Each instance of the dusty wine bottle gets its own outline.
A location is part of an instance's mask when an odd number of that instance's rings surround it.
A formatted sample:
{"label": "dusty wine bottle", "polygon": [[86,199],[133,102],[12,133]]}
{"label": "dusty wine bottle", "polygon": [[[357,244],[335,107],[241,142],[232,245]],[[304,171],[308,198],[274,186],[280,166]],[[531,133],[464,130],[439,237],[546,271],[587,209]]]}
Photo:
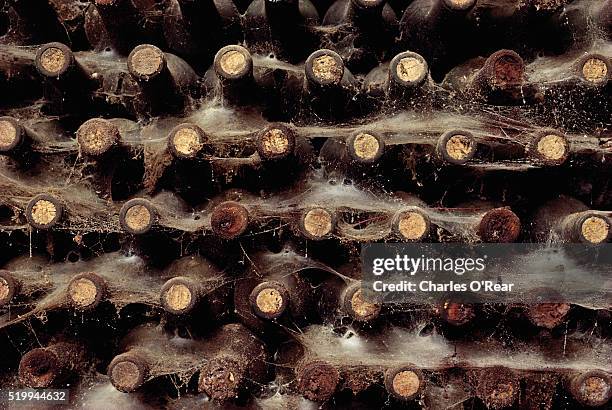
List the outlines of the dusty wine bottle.
{"label": "dusty wine bottle", "polygon": [[60,387],[62,382],[76,372],[86,364],[85,357],[85,350],[83,346],[79,344],[71,342],[58,342],[42,348],[38,348],[28,351],[21,359],[18,372],[21,383],[31,388],[48,388],[54,386]]}
{"label": "dusty wine bottle", "polygon": [[476,394],[485,404],[489,408],[506,408],[512,406],[518,398],[520,393],[520,378],[512,371],[505,368],[488,368],[479,371],[477,376]]}
{"label": "dusty wine bottle", "polygon": [[566,136],[555,130],[542,130],[536,133],[526,148],[526,154],[537,162],[548,166],[561,165],[566,161],[570,153],[570,145]]}
{"label": "dusty wine bottle", "polygon": [[362,289],[361,282],[356,280],[346,281],[338,277],[331,276],[323,285],[319,287],[318,302],[319,313],[324,321],[333,322],[336,318],[347,316],[360,323],[371,323],[379,317],[382,309],[381,303],[369,299],[364,293]]}
{"label": "dusty wine bottle", "polygon": [[86,121],[78,128],[76,134],[80,152],[84,155],[92,157],[98,157],[108,153],[121,142],[122,138],[120,129],[113,121],[100,118],[94,118]]}
{"label": "dusty wine bottle", "polygon": [[192,93],[198,78],[197,75],[187,62],[172,54],[163,52],[156,46],[149,44],[141,44],[133,49],[128,56],[127,63],[128,71],[139,84],[142,91],[142,104],[148,106],[152,114],[167,111],[182,111],[188,102],[188,98]]}
{"label": "dusty wine bottle", "polygon": [[30,149],[35,141],[41,141],[40,137],[31,129],[23,124],[17,118],[5,116],[0,118],[0,155],[6,155],[19,160],[26,160],[31,154]]}
{"label": "dusty wine bottle", "polygon": [[335,212],[319,207],[311,207],[304,210],[300,216],[298,228],[301,234],[308,239],[313,240],[320,240],[328,238],[333,234],[337,220]]}
{"label": "dusty wine bottle", "polygon": [[598,88],[603,88],[609,83],[612,76],[612,64],[609,57],[604,56],[600,54],[590,53],[585,55],[577,61],[576,68],[579,77],[582,81],[586,85]]}
{"label": "dusty wine bottle", "polygon": [[65,42],[70,40],[67,32],[61,23],[55,10],[52,2],[41,0],[12,0],[8,5],[15,14],[10,14],[9,27],[7,35],[7,42],[23,45],[30,44],[39,44],[48,40]]}
{"label": "dusty wine bottle", "polygon": [[252,101],[257,90],[254,82],[252,57],[247,49],[238,45],[231,45],[221,48],[215,55],[213,66],[224,99],[234,104],[244,104]]}
{"label": "dusty wine bottle", "polygon": [[215,206],[211,213],[210,220],[212,231],[221,238],[227,240],[236,238],[243,234],[249,226],[250,220],[249,210],[243,205],[234,201],[225,201]]}
{"label": "dusty wine bottle", "polygon": [[29,201],[25,213],[26,218],[29,224],[34,228],[44,230],[52,228],[61,220],[64,207],[60,199],[50,194],[40,194]]}
{"label": "dusty wine bottle", "polygon": [[395,13],[385,0],[337,0],[328,10],[323,19],[323,25],[338,26],[342,37],[336,40],[338,44],[351,43],[337,50],[346,62],[348,68],[355,73],[367,72],[380,62],[385,56],[397,35],[398,20]]}
{"label": "dusty wine bottle", "polygon": [[178,159],[192,159],[197,157],[203,150],[209,140],[209,136],[197,125],[193,123],[182,123],[173,128],[168,135],[168,149],[173,156]]}
{"label": "dusty wine bottle", "polygon": [[251,50],[263,54],[271,53],[276,56],[294,62],[303,60],[306,55],[312,51],[317,42],[312,27],[319,22],[319,14],[310,0],[254,0],[244,14],[244,26],[246,43]]}
{"label": "dusty wine bottle", "polygon": [[592,370],[570,375],[567,379],[567,384],[570,392],[577,402],[585,406],[592,407],[604,406],[612,397],[612,376],[607,372],[600,370]]}
{"label": "dusty wine bottle", "polygon": [[299,363],[295,370],[297,383],[297,389],[302,396],[309,400],[317,402],[322,402],[326,401],[332,397],[336,391],[340,380],[340,375],[337,369],[332,365],[324,361],[318,360],[310,360],[306,359]]}
{"label": "dusty wine bottle", "polygon": [[388,393],[400,401],[409,401],[418,397],[423,391],[425,384],[425,380],[421,371],[413,365],[404,365],[386,370],[384,374],[384,385]]}
{"label": "dusty wine bottle", "polygon": [[48,292],[53,289],[54,285],[52,279],[44,269],[49,263],[48,259],[44,257],[35,255],[34,257],[18,257],[8,262],[0,272],[0,307],[15,304],[27,303]]}
{"label": "dusty wine bottle", "polygon": [[448,163],[458,165],[462,165],[473,159],[477,151],[478,144],[472,133],[466,130],[450,130],[441,135],[437,142],[436,149],[439,158]]}
{"label": "dusty wine bottle", "polygon": [[598,244],[608,241],[610,234],[610,220],[605,214],[592,211],[583,203],[576,199],[562,195],[549,201],[536,210],[532,218],[531,227],[531,232],[534,240],[538,242],[564,242],[592,244]]}
{"label": "dusty wine bottle", "polygon": [[158,213],[154,205],[146,199],[142,198],[135,198],[128,201],[121,207],[119,215],[119,221],[122,229],[129,233],[136,235],[140,235],[148,232],[154,226],[158,216]]}
{"label": "dusty wine bottle", "polygon": [[548,303],[541,303],[530,305],[525,308],[525,315],[529,320],[532,323],[536,326],[547,329],[552,329],[558,326],[564,322],[571,308],[570,303],[554,303],[550,302]]}

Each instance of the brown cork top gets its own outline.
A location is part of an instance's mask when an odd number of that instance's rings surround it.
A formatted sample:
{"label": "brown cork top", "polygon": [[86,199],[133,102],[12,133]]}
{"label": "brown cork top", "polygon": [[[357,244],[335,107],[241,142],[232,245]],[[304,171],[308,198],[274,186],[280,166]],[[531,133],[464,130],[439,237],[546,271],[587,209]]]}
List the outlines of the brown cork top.
{"label": "brown cork top", "polygon": [[147,80],[161,73],[165,67],[166,61],[164,53],[157,46],[146,44],[137,46],[128,56],[128,68],[131,74],[143,80]]}
{"label": "brown cork top", "polygon": [[190,305],[192,301],[193,296],[191,290],[184,284],[177,283],[171,285],[165,292],[163,296],[164,298],[165,304],[175,311],[181,311],[187,309]]}
{"label": "brown cork top", "polygon": [[13,147],[18,137],[19,133],[16,127],[11,121],[0,119],[0,150],[5,150],[9,149]]}
{"label": "brown cork top", "polygon": [[516,393],[514,383],[510,381],[501,381],[493,386],[489,392],[488,396],[485,399],[485,401],[496,408],[501,408],[509,406],[514,402],[515,397]]}
{"label": "brown cork top", "polygon": [[136,390],[142,384],[144,377],[140,367],[132,361],[126,360],[121,360],[114,364],[113,365],[109,376],[114,386],[120,391],[129,392]]}
{"label": "brown cork top", "polygon": [[446,322],[453,325],[460,326],[465,324],[471,321],[475,316],[474,309],[472,305],[460,303],[452,302],[445,302],[442,307],[441,315]]}
{"label": "brown cork top", "polygon": [[146,206],[139,204],[132,206],[126,211],[125,216],[125,223],[131,230],[136,231],[141,231],[145,229],[150,225],[152,218],[151,212]]}
{"label": "brown cork top", "polygon": [[312,70],[316,79],[322,82],[336,84],[340,83],[342,78],[344,69],[333,56],[324,54],[314,58],[312,62]]}
{"label": "brown cork top", "polygon": [[395,394],[401,397],[405,398],[409,398],[414,396],[420,389],[421,381],[418,375],[413,371],[408,370],[404,370],[395,374],[392,380],[392,387]]}
{"label": "brown cork top", "polygon": [[289,148],[290,144],[289,138],[285,134],[283,130],[277,128],[273,128],[266,131],[261,137],[261,145],[263,150],[271,156],[276,156],[281,155],[287,153]]}
{"label": "brown cork top", "polygon": [[182,127],[173,134],[172,141],[174,148],[178,154],[182,155],[180,156],[190,157],[198,153],[202,148],[204,144],[203,143],[200,135],[197,131],[192,128],[188,127]]}
{"label": "brown cork top", "polygon": [[333,217],[326,209],[319,208],[308,210],[303,217],[303,228],[310,237],[317,238],[322,238],[330,234],[333,228]]}
{"label": "brown cork top", "polygon": [[581,402],[593,405],[601,405],[607,402],[612,394],[612,386],[610,385],[610,381],[599,375],[594,374],[584,378],[578,387],[578,393],[581,397]]}
{"label": "brown cork top", "polygon": [[215,207],[211,215],[211,226],[214,233],[225,239],[232,239],[242,234],[247,229],[249,222],[249,214],[247,209],[241,204],[232,201],[228,201],[220,204]]}
{"label": "brown cork top", "polygon": [[609,236],[610,230],[610,226],[607,220],[601,217],[595,216],[590,216],[582,222],[581,229],[581,233],[583,238],[587,241],[591,243],[597,244],[606,241]]}
{"label": "brown cork top", "polygon": [[455,134],[448,139],[445,146],[446,151],[449,156],[454,159],[459,160],[463,160],[469,157],[474,148],[474,143],[473,139],[467,136],[459,134]]}
{"label": "brown cork top", "polygon": [[353,316],[357,319],[366,321],[375,318],[380,312],[381,308],[380,304],[374,303],[370,301],[366,300],[361,289],[357,289],[352,295],[350,299],[350,305]]}
{"label": "brown cork top", "polygon": [[606,81],[608,77],[608,67],[605,61],[599,58],[594,57],[586,60],[582,67],[582,74],[584,79],[589,82],[595,84],[601,83]]}
{"label": "brown cork top", "polygon": [[255,299],[256,304],[258,309],[262,312],[266,314],[278,314],[281,310],[283,306],[284,302],[282,294],[277,289],[273,288],[264,288],[259,291]]}
{"label": "brown cork top", "polygon": [[79,278],[73,281],[69,284],[68,294],[73,303],[81,307],[88,307],[96,302],[98,295],[99,290],[96,284],[90,279],[82,277],[84,278]]}
{"label": "brown cork top", "polygon": [[219,58],[219,67],[227,74],[234,76],[238,75],[243,72],[247,69],[248,61],[244,54],[236,50],[228,50],[222,54]]}
{"label": "brown cork top", "polygon": [[427,233],[428,227],[428,222],[421,213],[412,211],[406,211],[401,214],[397,224],[397,228],[402,237],[408,240],[419,240]]}
{"label": "brown cork top", "polygon": [[510,243],[515,241],[520,234],[521,222],[517,215],[509,209],[505,208],[496,208],[484,213],[477,229],[478,234],[483,242],[496,243]]}
{"label": "brown cork top", "polygon": [[536,148],[541,157],[548,160],[555,161],[559,161],[567,155],[567,143],[565,138],[559,135],[549,134],[544,136],[538,140]]}
{"label": "brown cork top", "polygon": [[499,87],[503,87],[521,84],[523,80],[524,70],[524,63],[518,54],[507,52],[496,52],[489,58],[491,61],[492,76],[491,80],[493,85]]}
{"label": "brown cork top", "polygon": [[414,57],[405,57],[400,59],[400,60],[396,66],[396,71],[397,77],[406,82],[413,82],[417,81],[425,75],[427,70],[427,67],[422,60]]}
{"label": "brown cork top", "polygon": [[569,311],[570,309],[570,305],[566,303],[540,303],[535,305],[529,306],[526,313],[529,320],[536,326],[544,328],[551,329],[559,325],[563,320]]}
{"label": "brown cork top", "polygon": [[82,124],[77,131],[77,139],[81,152],[86,155],[90,155],[94,156],[103,154],[110,150],[110,148],[118,142],[120,138],[120,132],[118,127],[110,121],[99,118],[95,118],[87,121]]}
{"label": "brown cork top", "polygon": [[30,351],[23,356],[20,362],[18,372],[20,381],[25,385],[32,388],[45,388],[51,386],[55,380],[59,372],[59,361],[57,355],[50,350],[43,348],[37,348]]}
{"label": "brown cork top", "polygon": [[357,157],[366,160],[370,160],[374,159],[378,155],[380,148],[380,144],[377,138],[371,134],[365,133],[360,133],[356,135],[352,142],[353,146],[353,151]]}
{"label": "brown cork top", "polygon": [[59,75],[64,70],[68,62],[67,61],[68,57],[65,52],[61,49],[57,47],[47,47],[41,54],[39,59],[39,63],[42,68],[49,74],[54,75],[52,74]]}
{"label": "brown cork top", "polygon": [[328,363],[318,361],[308,363],[298,371],[298,390],[306,399],[319,402],[327,400],[335,393],[340,377],[336,368]]}
{"label": "brown cork top", "polygon": [[33,221],[37,224],[42,225],[49,225],[56,217],[58,211],[55,204],[45,199],[40,199],[33,204],[31,211],[31,217]]}

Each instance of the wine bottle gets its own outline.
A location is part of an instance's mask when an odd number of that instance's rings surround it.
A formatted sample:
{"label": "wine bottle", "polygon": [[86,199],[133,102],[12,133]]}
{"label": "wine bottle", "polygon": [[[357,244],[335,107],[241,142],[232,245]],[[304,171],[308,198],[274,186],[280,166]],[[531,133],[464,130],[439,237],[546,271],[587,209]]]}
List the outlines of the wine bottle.
{"label": "wine bottle", "polygon": [[402,365],[393,368],[387,369],[384,374],[384,385],[388,393],[400,401],[408,401],[413,400],[423,392],[425,385],[425,380],[421,370],[411,365]]}
{"label": "wine bottle", "polygon": [[535,211],[531,220],[531,231],[533,238],[536,242],[563,242],[593,244],[599,244],[607,241],[610,233],[610,220],[605,214],[590,210],[585,204],[578,200],[564,195],[560,196],[547,202]]}
{"label": "wine bottle", "polygon": [[612,377],[609,372],[598,370],[575,372],[567,377],[566,384],[571,394],[577,402],[584,406],[593,407],[603,406],[611,400],[612,396]]}
{"label": "wine bottle", "polygon": [[325,49],[321,49],[311,54],[306,61],[305,66],[305,76],[306,80],[305,85],[306,94],[310,107],[314,114],[325,119],[335,118],[336,119],[346,117],[355,109],[354,105],[351,101],[352,94],[357,92],[355,79],[348,69],[345,68],[343,60],[336,52]]}
{"label": "wine bottle", "polygon": [[213,65],[217,80],[216,82],[220,89],[224,99],[233,104],[246,104],[257,100],[256,94],[258,90],[253,75],[253,60],[248,50],[242,46],[236,45],[230,45],[222,48],[216,53]]}
{"label": "wine bottle", "polygon": [[315,34],[312,28],[319,20],[318,12],[310,0],[254,0],[245,12],[244,17],[245,41],[250,50],[262,54],[270,54],[293,62],[300,61],[312,51],[317,43]]}
{"label": "wine bottle", "polygon": [[158,47],[148,44],[141,44],[133,49],[128,56],[127,63],[128,70],[132,76],[140,85],[142,94],[142,103],[148,107],[151,114],[167,111],[178,112],[182,111],[188,103],[188,96],[195,92],[195,87],[198,77],[192,68],[182,59],[172,54],[162,52]]}
{"label": "wine bottle", "polygon": [[336,51],[341,55],[347,66],[352,72],[359,73],[367,72],[383,60],[394,42],[397,35],[398,21],[394,11],[385,0],[337,0],[328,10],[323,19],[323,26],[338,26],[337,44],[342,45]]}
{"label": "wine bottle", "polygon": [[64,210],[64,206],[59,198],[49,194],[39,194],[28,202],[25,212],[26,219],[31,226],[36,229],[46,230],[54,227],[59,223],[62,218]]}
{"label": "wine bottle", "polygon": [[45,347],[37,348],[28,351],[21,359],[18,372],[20,381],[26,386],[32,388],[48,388],[53,386],[62,387],[61,383],[84,367],[87,363],[85,359],[85,349],[80,343],[63,341],[51,344]]}
{"label": "wine bottle", "polygon": [[497,368],[486,368],[477,372],[476,396],[481,399],[488,408],[504,408],[512,406],[517,400],[520,393],[520,379],[512,370],[499,367]]}
{"label": "wine bottle", "polygon": [[312,240],[323,240],[331,237],[334,231],[337,221],[337,217],[333,211],[320,207],[310,206],[301,213],[298,224],[299,233],[306,238]]}
{"label": "wine bottle", "polygon": [[0,117],[0,154],[9,156],[18,160],[26,161],[31,159],[33,153],[31,149],[34,144],[42,139],[33,130],[14,117]]}
{"label": "wine bottle", "polygon": [[148,200],[141,198],[135,198],[126,202],[121,208],[119,216],[119,221],[122,228],[126,231],[132,234],[139,235],[148,232],[154,225],[156,221],[158,213],[153,204]]}
{"label": "wine bottle", "polygon": [[203,152],[210,138],[208,134],[203,131],[199,126],[193,123],[181,123],[173,128],[169,133],[167,137],[168,143],[168,149],[173,156],[180,160],[184,160],[193,159]]}
{"label": "wine bottle", "polygon": [[348,316],[357,322],[362,324],[367,323],[371,324],[378,318],[381,312],[382,306],[379,302],[369,299],[363,290],[360,281],[354,280],[344,280],[341,278],[332,276],[324,282],[322,286],[318,287],[319,291],[317,297],[318,301],[318,309],[323,321],[333,323],[336,319]]}
{"label": "wine bottle", "polygon": [[86,156],[95,157],[99,157],[111,152],[112,149],[119,146],[123,138],[120,127],[114,121],[101,118],[93,118],[84,122],[78,129],[76,133],[80,153]]}

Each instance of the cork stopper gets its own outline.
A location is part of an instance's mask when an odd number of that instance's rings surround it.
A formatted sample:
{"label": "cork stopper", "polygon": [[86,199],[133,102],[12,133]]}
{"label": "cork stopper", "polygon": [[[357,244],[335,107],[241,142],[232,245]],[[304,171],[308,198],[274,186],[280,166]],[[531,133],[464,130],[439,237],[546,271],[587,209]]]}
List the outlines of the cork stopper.
{"label": "cork stopper", "polygon": [[227,201],[216,206],[213,210],[211,216],[211,228],[215,234],[224,239],[233,239],[245,232],[248,227],[249,221],[249,212],[244,206],[236,202],[231,201]]}
{"label": "cork stopper", "polygon": [[313,52],[308,58],[306,62],[306,75],[311,81],[321,86],[334,85],[340,84],[344,74],[344,64],[341,57],[336,53],[330,50],[323,49]]}
{"label": "cork stopper", "polygon": [[570,390],[575,399],[584,405],[593,407],[602,406],[610,401],[612,397],[612,376],[605,372],[597,370],[595,371],[591,371],[574,377],[570,386]]}
{"label": "cork stopper", "polygon": [[43,45],[38,50],[35,59],[35,66],[41,75],[49,77],[59,77],[66,72],[74,61],[74,57],[72,52],[65,44],[55,42]]}
{"label": "cork stopper", "polygon": [[514,380],[504,380],[494,381],[492,380],[487,386],[485,393],[481,398],[486,404],[488,408],[494,408],[498,409],[505,408],[512,406],[518,395],[519,388],[518,383]]}
{"label": "cork stopper", "polygon": [[99,276],[94,273],[84,273],[76,276],[71,280],[68,286],[68,296],[73,306],[80,309],[89,309],[98,305],[103,299],[106,288],[105,281]]}
{"label": "cork stopper", "polygon": [[415,87],[421,85],[427,77],[428,71],[428,65],[424,58],[419,54],[412,52],[402,52],[395,56],[390,63],[390,74],[392,79],[397,83],[405,87]]}
{"label": "cork stopper", "polygon": [[426,237],[430,229],[430,222],[428,217],[420,211],[414,210],[407,210],[399,213],[395,221],[395,229],[404,240],[411,241],[419,241]]}
{"label": "cork stopper", "polygon": [[521,226],[520,220],[516,214],[507,208],[496,208],[485,213],[481,219],[477,229],[478,234],[483,242],[492,243],[510,243],[515,241],[519,237]]}
{"label": "cork stopper", "polygon": [[132,76],[141,81],[148,81],[156,77],[162,73],[166,67],[166,58],[162,50],[153,45],[148,44],[144,44],[136,47],[129,53],[127,62],[128,70]]}
{"label": "cork stopper", "polygon": [[54,226],[59,220],[62,214],[62,206],[59,200],[47,194],[41,194],[31,200],[28,205],[26,211],[26,217],[31,226],[38,229],[48,229]]}
{"label": "cork stopper", "polygon": [[124,353],[115,357],[111,362],[109,366],[108,373],[111,382],[116,389],[122,392],[131,392],[137,390],[146,380],[148,371],[148,367],[144,361],[138,357],[129,353]]}
{"label": "cork stopper", "polygon": [[373,320],[379,316],[382,306],[378,303],[373,302],[365,297],[359,283],[355,283],[347,288],[345,297],[344,297],[346,309],[353,319],[364,322]]}
{"label": "cork stopper", "polygon": [[19,364],[19,368],[18,372],[21,383],[31,388],[46,388],[52,385],[60,373],[60,363],[56,354],[50,350],[45,348],[36,348],[26,353],[22,358]]}
{"label": "cork stopper", "polygon": [[348,151],[353,160],[364,163],[372,163],[378,160],[384,152],[385,145],[383,139],[376,133],[369,131],[358,132],[348,138],[347,143]]}
{"label": "cork stopper", "polygon": [[235,45],[229,45],[220,49],[215,56],[214,61],[214,67],[217,75],[226,80],[234,80],[242,78],[251,74],[253,69],[252,57],[247,49],[241,46]]}
{"label": "cork stopper", "polygon": [[205,393],[214,400],[221,401],[225,401],[235,399],[239,396],[241,388],[243,384],[243,371],[237,361],[228,357],[219,357],[211,360],[209,364],[201,371],[198,383],[198,390]]}
{"label": "cork stopper", "polygon": [[156,213],[152,204],[148,201],[143,199],[138,198],[130,200],[123,205],[120,211],[120,223],[122,228],[128,232],[134,234],[142,234],[148,232],[152,227],[156,218]]}
{"label": "cork stopper", "polygon": [[17,293],[18,295],[20,285],[19,281],[12,276],[9,272],[5,271],[0,271],[0,306],[3,306],[11,302]]}
{"label": "cork stopper", "polygon": [[331,234],[335,223],[333,216],[330,212],[322,208],[312,208],[303,213],[301,220],[301,227],[302,233],[310,239],[316,240],[325,238]]}
{"label": "cork stopper", "polygon": [[452,10],[459,11],[465,11],[469,10],[476,4],[476,0],[444,0],[444,4],[449,8]]}
{"label": "cork stopper", "polygon": [[541,303],[532,305],[527,308],[526,313],[527,318],[536,326],[548,329],[552,329],[562,323],[570,309],[570,304],[566,303]]}
{"label": "cork stopper", "polygon": [[253,312],[258,316],[265,319],[274,319],[279,317],[284,313],[288,306],[290,297],[288,291],[281,283],[270,281],[266,281],[256,286],[252,291],[249,298]]}
{"label": "cork stopper", "polygon": [[520,85],[523,81],[525,66],[521,57],[515,52],[511,50],[501,50],[492,54],[486,61],[481,71],[491,87],[498,88],[505,88]]}
{"label": "cork stopper", "polygon": [[580,228],[581,235],[584,241],[588,243],[597,244],[607,241],[610,233],[610,225],[608,221],[604,217],[598,216],[590,216],[582,221]]}
{"label": "cork stopper", "polygon": [[472,321],[476,315],[473,305],[470,304],[447,301],[442,304],[438,310],[440,317],[446,322],[454,326],[462,326]]}
{"label": "cork stopper", "polygon": [[120,138],[120,132],[118,127],[110,121],[100,118],[95,118],[85,121],[78,129],[76,135],[80,150],[85,155],[94,156],[98,156],[108,152],[113,146],[119,142]]}
{"label": "cork stopper", "polygon": [[208,139],[208,138],[202,129],[197,125],[189,123],[183,123],[172,129],[168,137],[168,146],[170,151],[175,157],[182,158],[194,158],[203,148]]}
{"label": "cork stopper", "polygon": [[198,285],[191,279],[184,277],[176,277],[169,280],[162,286],[161,292],[161,300],[163,308],[170,313],[177,314],[183,314],[191,311],[197,302],[199,292],[198,291]]}
{"label": "cork stopper", "polygon": [[537,158],[542,160],[546,163],[558,165],[562,163],[567,159],[569,152],[569,144],[566,137],[562,135],[550,132],[545,132],[535,139],[535,153]]}
{"label": "cork stopper", "polygon": [[258,135],[256,144],[258,152],[261,158],[265,160],[270,160],[284,158],[291,154],[294,150],[295,146],[295,132],[287,126],[282,124],[273,124],[263,129]]}
{"label": "cork stopper", "polygon": [[16,119],[9,117],[0,117],[0,152],[8,152],[14,150],[18,146],[19,146],[23,138],[23,128]]}
{"label": "cork stopper", "polygon": [[421,372],[408,366],[403,366],[398,368],[388,370],[384,376],[384,383],[387,391],[397,399],[405,401],[413,399],[417,396],[422,389],[423,381],[423,377]]}
{"label": "cork stopper", "polygon": [[300,368],[297,373],[298,390],[306,399],[318,402],[322,402],[328,400],[335,392],[340,378],[339,373],[333,365],[320,361],[308,362]]}
{"label": "cork stopper", "polygon": [[472,159],[476,151],[477,144],[472,134],[466,131],[449,131],[441,136],[438,145],[438,151],[441,157],[447,161],[454,164],[463,164]]}
{"label": "cork stopper", "polygon": [[588,82],[595,85],[599,85],[607,82],[609,75],[609,69],[608,64],[603,57],[595,56],[591,56],[585,60],[582,64],[582,70],[581,70],[583,79]]}

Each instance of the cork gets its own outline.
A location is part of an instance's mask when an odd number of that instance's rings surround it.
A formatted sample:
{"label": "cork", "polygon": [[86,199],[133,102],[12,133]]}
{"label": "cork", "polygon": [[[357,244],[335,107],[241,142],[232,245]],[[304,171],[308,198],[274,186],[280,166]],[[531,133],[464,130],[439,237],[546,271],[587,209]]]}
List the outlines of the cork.
{"label": "cork", "polygon": [[281,310],[284,304],[283,297],[280,292],[276,289],[272,288],[267,288],[260,290],[256,297],[256,304],[258,309],[262,312],[266,314],[278,314]]}
{"label": "cork", "polygon": [[421,381],[418,375],[413,371],[407,370],[396,373],[392,380],[392,384],[393,392],[397,395],[403,398],[407,399],[412,397],[420,390]]}
{"label": "cork", "polygon": [[364,160],[370,160],[375,159],[378,155],[380,148],[380,144],[377,138],[371,134],[365,133],[357,134],[352,142],[354,152],[357,157]]}
{"label": "cork", "polygon": [[553,134],[549,134],[544,136],[538,140],[536,148],[538,152],[541,157],[547,160],[554,161],[558,161],[564,158],[567,154],[567,143],[565,138],[561,136]]}
{"label": "cork", "polygon": [[427,68],[423,61],[414,57],[405,57],[400,59],[400,60],[396,66],[396,73],[398,78],[405,82],[415,82],[422,78],[426,74]]}
{"label": "cork", "polygon": [[182,127],[175,131],[172,137],[172,141],[174,149],[180,156],[191,157],[198,153],[204,145],[200,135],[196,130],[190,127]]}
{"label": "cork", "polygon": [[343,74],[343,67],[339,66],[338,63],[334,57],[329,55],[325,54],[314,58],[312,64],[312,70],[314,75],[318,80],[322,82],[336,84],[340,82],[342,78]]}
{"label": "cork", "polygon": [[445,302],[442,307],[441,315],[444,320],[448,323],[455,326],[460,326],[469,323],[475,316],[474,307],[473,309],[472,305],[467,304],[452,302]]}
{"label": "cork", "polygon": [[459,134],[455,134],[448,139],[445,146],[446,151],[449,156],[454,159],[459,161],[464,160],[470,157],[472,152],[474,148],[474,144],[473,140],[469,137],[464,135]]}
{"label": "cork", "polygon": [[131,74],[143,80],[147,80],[162,72],[165,66],[165,56],[163,52],[155,46],[146,44],[135,47],[128,57],[128,68]]}
{"label": "cork", "polygon": [[477,232],[483,242],[496,243],[510,243],[515,241],[519,237],[521,226],[521,222],[517,215],[509,209],[505,208],[496,208],[487,212],[483,215],[477,228]]}
{"label": "cork", "polygon": [[604,218],[596,216],[591,216],[582,222],[581,229],[581,233],[583,238],[590,243],[597,244],[606,241],[609,236],[610,227],[608,223]]}
{"label": "cork", "polygon": [[290,145],[290,141],[283,131],[283,130],[277,128],[273,128],[266,131],[261,137],[261,141],[262,149],[271,156],[278,156],[287,153]]}
{"label": "cork", "polygon": [[335,367],[327,363],[318,361],[308,363],[298,370],[297,378],[298,382],[298,389],[303,396],[309,400],[320,402],[327,400],[335,393],[340,377],[338,372]]}
{"label": "cork", "polygon": [[307,211],[303,217],[302,224],[306,234],[314,238],[322,238],[328,235],[332,232],[333,224],[333,219],[331,214],[323,208],[315,208]]}
{"label": "cork", "polygon": [[570,309],[570,305],[566,303],[540,303],[530,306],[527,310],[526,315],[531,322],[536,326],[548,329],[552,329],[562,323]]}
{"label": "cork", "polygon": [[612,387],[610,384],[610,379],[606,380],[602,375],[594,374],[583,378],[582,382],[579,383],[577,391],[581,402],[593,406],[598,406],[606,403],[612,394]]}
{"label": "cork", "polygon": [[503,87],[520,84],[523,80],[524,70],[524,63],[518,54],[506,52],[496,52],[488,59],[492,60],[492,85],[499,87]]}
{"label": "cork", "polygon": [[41,54],[39,59],[39,63],[42,68],[50,75],[58,75],[62,73],[68,63],[68,57],[65,52],[61,49],[57,47],[47,47]]}
{"label": "cork", "polygon": [[379,313],[381,309],[380,305],[366,300],[363,296],[362,289],[357,289],[352,295],[350,299],[350,304],[353,315],[358,319],[363,320],[369,320],[375,318]]}
{"label": "cork", "polygon": [[58,375],[60,367],[59,360],[56,354],[50,350],[43,348],[37,348],[30,351],[23,356],[19,364],[19,368],[18,372],[20,381],[25,385],[31,388],[46,388],[51,386],[56,379]]}
{"label": "cork", "polygon": [[107,120],[99,118],[95,118],[87,121],[82,124],[77,131],[77,139],[81,152],[86,155],[96,156],[108,152],[110,148],[118,142],[120,138],[120,132],[117,126],[111,122]]}
{"label": "cork", "polygon": [[14,124],[10,121],[6,120],[0,120],[0,150],[7,150],[13,148],[19,135],[18,130]]}
{"label": "cork", "polygon": [[219,65],[221,69],[227,74],[231,76],[236,76],[243,72],[247,69],[248,61],[244,54],[236,50],[229,50],[221,55],[219,59]]}
{"label": "cork", "polygon": [[150,225],[152,217],[151,212],[143,205],[135,205],[130,207],[127,211],[125,215],[125,223],[131,230],[139,232],[146,229]]}
{"label": "cork", "polygon": [[422,214],[418,212],[407,211],[402,213],[397,224],[397,228],[402,237],[407,240],[420,240],[427,232],[429,223]]}
{"label": "cork", "polygon": [[34,222],[39,225],[50,225],[57,215],[57,209],[55,205],[48,200],[42,199],[37,201],[32,207],[31,213],[31,217]]}
{"label": "cork", "polygon": [[98,289],[95,283],[91,280],[87,278],[79,278],[69,284],[68,294],[73,303],[81,307],[88,307],[96,302],[98,294]]}
{"label": "cork", "polygon": [[164,298],[165,304],[175,311],[181,311],[187,309],[190,305],[192,301],[192,293],[190,289],[183,284],[172,284],[169,288],[164,294]]}
{"label": "cork", "polygon": [[125,392],[130,392],[136,390],[142,383],[144,379],[144,375],[142,372],[140,367],[134,362],[127,360],[122,360],[113,364],[109,376],[114,386],[119,390]]}
{"label": "cork", "polygon": [[205,393],[215,400],[222,401],[230,400],[234,399],[238,396],[243,380],[241,368],[237,361],[228,357],[224,356],[213,359],[200,373],[198,384],[198,390]]}
{"label": "cork", "polygon": [[211,215],[211,226],[214,233],[224,239],[233,239],[245,232],[248,227],[249,221],[249,214],[247,209],[242,205],[232,201],[228,201],[220,204],[215,207]]}
{"label": "cork", "polygon": [[11,292],[11,289],[9,284],[8,281],[3,278],[0,278],[0,304],[5,303],[6,303],[7,300]]}
{"label": "cork", "polygon": [[502,381],[492,386],[490,391],[488,395],[484,398],[485,402],[490,404],[490,407],[495,408],[505,408],[512,405],[515,399],[515,395],[518,393],[515,390],[514,383],[509,381],[507,382]]}
{"label": "cork", "polygon": [[608,76],[608,67],[605,62],[601,59],[597,58],[588,58],[584,63],[582,67],[582,74],[584,79],[589,82],[595,84],[601,83],[606,81]]}

